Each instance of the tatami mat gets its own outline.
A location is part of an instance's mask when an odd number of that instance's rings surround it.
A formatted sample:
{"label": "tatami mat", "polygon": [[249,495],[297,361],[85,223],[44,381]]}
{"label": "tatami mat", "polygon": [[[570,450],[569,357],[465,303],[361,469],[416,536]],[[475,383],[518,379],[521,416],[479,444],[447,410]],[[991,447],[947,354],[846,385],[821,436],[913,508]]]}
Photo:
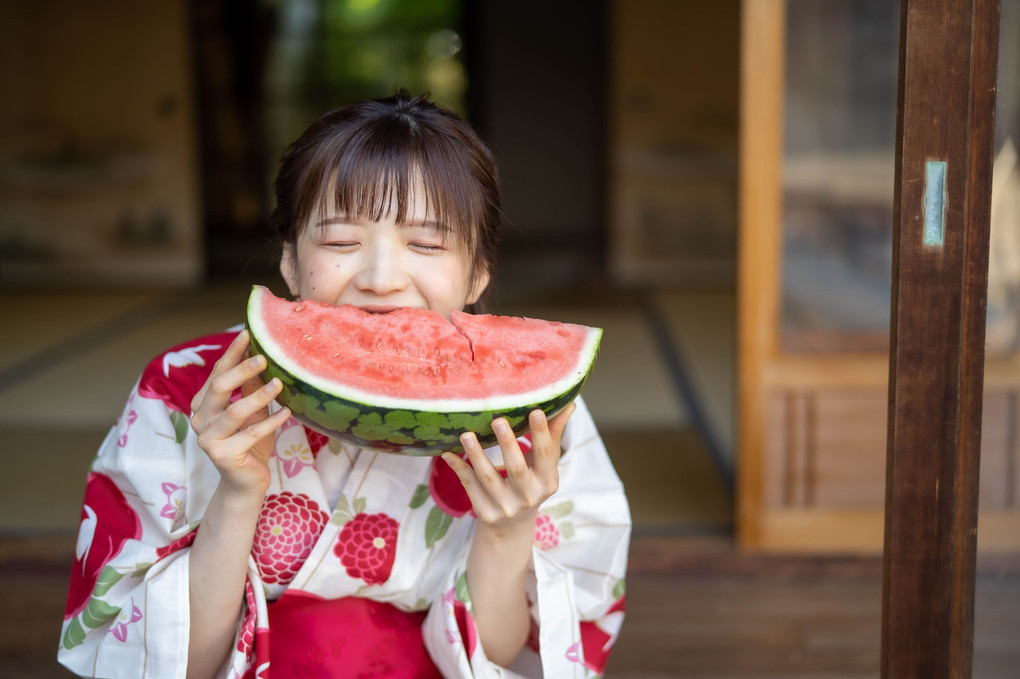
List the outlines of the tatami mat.
{"label": "tatami mat", "polygon": [[733,503],[730,493],[711,456],[706,449],[700,433],[692,429],[651,431],[603,429],[602,436],[626,492],[636,530],[672,530],[717,532],[730,530],[733,520]]}
{"label": "tatami mat", "polygon": [[[151,301],[153,313],[139,319],[133,327],[118,328],[102,341],[79,352],[69,345],[66,359],[58,360],[0,392],[0,426],[12,426],[60,429],[97,426],[112,423],[121,412],[129,390],[149,360],[161,350],[192,337],[219,331],[244,319],[241,315],[216,305],[190,303],[186,300],[172,298]],[[243,309],[243,299],[236,303]]]}
{"label": "tatami mat", "polygon": [[[127,394],[148,360],[161,350],[195,336],[218,331],[242,321],[248,286],[236,283],[211,287],[199,293],[118,293],[4,294],[0,310],[19,320],[17,327],[0,338],[0,451],[6,470],[0,481],[0,533],[71,531],[77,526],[86,471],[101,440],[122,411]],[[676,384],[666,364],[662,342],[649,325],[646,309],[617,304],[535,305],[499,311],[603,327],[605,334],[599,358],[584,393],[630,496],[635,524],[651,527],[725,527],[730,523],[732,498]],[[665,300],[662,313],[672,337],[715,357],[692,360],[693,353],[680,347],[699,389],[712,385],[711,371],[718,369],[727,339],[717,336],[700,339],[691,327],[723,308],[709,300],[686,302],[683,297]]]}
{"label": "tatami mat", "polygon": [[58,346],[63,341],[90,331],[141,307],[159,297],[150,293],[6,293],[0,295],[0,315],[5,319],[0,356],[0,374],[6,373],[44,350]]}
{"label": "tatami mat", "polygon": [[668,327],[671,338],[683,364],[684,371],[701,409],[709,435],[718,443],[717,450],[724,458],[724,463],[733,470],[736,422],[736,299],[733,290],[707,292],[662,292],[653,296],[655,308],[660,312]]}
{"label": "tatami mat", "polygon": [[53,431],[33,429],[12,429],[5,426],[0,432],[4,448],[3,459],[4,473],[0,475],[0,535],[13,535],[49,533],[68,533],[77,529],[81,519],[81,505],[84,494],[87,472],[108,430],[79,430]]}

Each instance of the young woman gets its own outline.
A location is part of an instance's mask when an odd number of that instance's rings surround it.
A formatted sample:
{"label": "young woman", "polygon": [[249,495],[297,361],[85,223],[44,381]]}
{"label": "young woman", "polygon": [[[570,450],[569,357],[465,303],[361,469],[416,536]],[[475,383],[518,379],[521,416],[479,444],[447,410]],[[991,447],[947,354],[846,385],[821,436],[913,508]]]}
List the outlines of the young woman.
{"label": "young woman", "polygon": [[[493,423],[500,445],[483,451],[472,434],[462,436],[466,454],[419,458],[361,450],[305,429],[274,401],[282,385],[258,380],[265,359],[247,356],[248,333],[236,329],[177,346],[149,363],[89,474],[59,658],[67,667],[84,676],[177,677],[583,677],[601,673],[620,627],[630,522],[626,496],[581,399],[550,420],[535,410],[529,436],[518,439],[499,418]],[[466,121],[426,100],[402,92],[393,98],[348,105],[322,116],[286,151],[276,184],[277,206],[271,220],[282,241],[281,273],[294,298],[353,305],[381,314],[402,306],[446,313],[477,306],[492,276],[501,204],[493,156]]]}

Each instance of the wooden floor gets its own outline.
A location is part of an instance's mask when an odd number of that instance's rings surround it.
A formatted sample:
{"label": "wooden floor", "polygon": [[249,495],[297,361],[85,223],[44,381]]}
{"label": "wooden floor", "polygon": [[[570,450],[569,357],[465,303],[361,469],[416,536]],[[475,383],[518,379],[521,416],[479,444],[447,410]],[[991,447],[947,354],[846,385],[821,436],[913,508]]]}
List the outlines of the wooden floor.
{"label": "wooden floor", "polygon": [[[636,536],[632,548],[632,566],[628,578],[628,616],[605,676],[617,679],[858,679],[878,677],[880,658],[881,560],[875,557],[824,557],[747,555],[736,552],[727,536]],[[54,662],[72,547],[70,538],[0,539],[0,585],[5,608],[0,621],[0,677],[7,679],[45,679],[71,676]],[[981,679],[1015,679],[1020,673],[1020,562],[1015,558],[981,559],[976,601],[974,678]]]}
{"label": "wooden floor", "polygon": [[[637,537],[633,542],[628,580],[628,616],[606,675],[618,679],[649,679],[667,677],[694,679],[860,679],[880,676],[880,653],[882,565],[880,557],[822,557],[787,555],[751,555],[738,553],[727,538]],[[978,679],[1020,678],[1020,563],[1016,556],[980,558],[975,607],[974,675]]]}

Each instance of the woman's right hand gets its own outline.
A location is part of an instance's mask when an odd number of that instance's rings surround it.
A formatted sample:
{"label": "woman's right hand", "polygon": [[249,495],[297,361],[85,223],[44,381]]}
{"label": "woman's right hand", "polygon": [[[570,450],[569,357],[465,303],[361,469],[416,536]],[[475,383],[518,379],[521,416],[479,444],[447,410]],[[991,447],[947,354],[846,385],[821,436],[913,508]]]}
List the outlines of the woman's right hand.
{"label": "woman's right hand", "polygon": [[[267,367],[264,355],[245,358],[249,342],[248,330],[242,330],[214,366],[209,378],[192,401],[191,427],[197,435],[199,445],[220,472],[222,483],[231,491],[241,494],[266,493],[270,479],[268,461],[273,451],[275,441],[274,432],[290,417],[290,409],[284,408],[270,416],[268,405],[282,391],[282,384],[276,377],[264,386],[258,376]],[[240,387],[242,397],[231,404],[231,396]]]}

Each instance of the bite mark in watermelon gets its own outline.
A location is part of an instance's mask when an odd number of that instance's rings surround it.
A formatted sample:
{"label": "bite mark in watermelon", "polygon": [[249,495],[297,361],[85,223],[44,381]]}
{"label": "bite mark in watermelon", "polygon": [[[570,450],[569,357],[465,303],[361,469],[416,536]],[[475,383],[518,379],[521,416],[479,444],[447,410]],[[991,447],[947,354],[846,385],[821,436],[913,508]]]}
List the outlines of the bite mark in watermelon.
{"label": "bite mark in watermelon", "polygon": [[247,319],[253,353],[266,355],[268,366],[261,377],[266,381],[278,376],[284,387],[277,400],[291,409],[294,416],[309,428],[367,449],[415,455],[437,455],[446,451],[462,452],[458,436],[467,430],[476,433],[483,448],[497,443],[490,424],[495,417],[505,417],[518,436],[528,431],[528,413],[539,408],[551,418],[578,396],[595,362],[603,330],[598,328],[534,319],[453,312],[449,320],[433,311],[405,308],[378,315],[353,306],[337,306],[309,301],[293,302],[276,297],[266,287],[254,286],[248,302]]}

